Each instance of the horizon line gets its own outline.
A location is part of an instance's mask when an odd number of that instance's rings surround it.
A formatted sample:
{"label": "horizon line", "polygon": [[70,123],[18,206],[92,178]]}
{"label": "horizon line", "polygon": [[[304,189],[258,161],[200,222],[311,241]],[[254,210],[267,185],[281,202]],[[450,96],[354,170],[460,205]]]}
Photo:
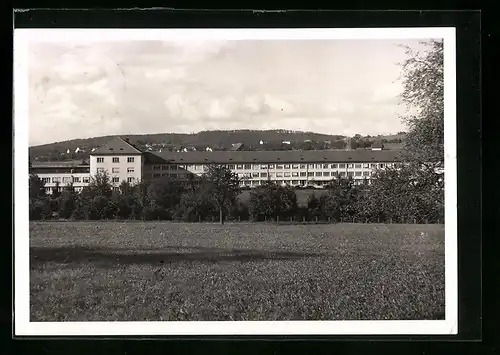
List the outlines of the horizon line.
{"label": "horizon line", "polygon": [[[68,142],[76,140],[86,140],[109,137],[117,137],[138,136],[161,135],[196,135],[201,133],[210,132],[242,132],[246,131],[251,132],[274,132],[283,131],[293,133],[298,133],[313,134],[325,136],[331,136],[354,137],[354,135],[337,134],[329,133],[323,133],[311,131],[306,131],[286,129],[265,129],[261,130],[253,129],[215,129],[213,130],[202,130],[200,131],[187,133],[183,132],[171,132],[149,133],[137,133],[115,134],[104,135],[98,136],[94,136],[82,138],[74,138],[61,141],[53,141],[53,142],[30,145],[29,144],[28,148],[39,147],[41,146],[55,144]],[[357,133],[364,137],[368,136],[373,137],[392,135],[397,135],[401,132],[408,133],[403,131],[392,133],[384,133],[373,135],[369,134],[365,134]]]}

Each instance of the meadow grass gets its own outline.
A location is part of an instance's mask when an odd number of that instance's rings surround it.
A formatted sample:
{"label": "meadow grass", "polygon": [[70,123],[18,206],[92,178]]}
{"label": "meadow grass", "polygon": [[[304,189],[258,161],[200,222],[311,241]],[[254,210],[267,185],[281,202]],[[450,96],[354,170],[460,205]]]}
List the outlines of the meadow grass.
{"label": "meadow grass", "polygon": [[134,223],[107,222],[31,222],[30,227],[30,321],[63,321],[274,320],[444,319],[444,227],[440,225],[384,225],[380,224],[286,225],[236,223],[223,225],[211,224],[189,224],[162,222]]}

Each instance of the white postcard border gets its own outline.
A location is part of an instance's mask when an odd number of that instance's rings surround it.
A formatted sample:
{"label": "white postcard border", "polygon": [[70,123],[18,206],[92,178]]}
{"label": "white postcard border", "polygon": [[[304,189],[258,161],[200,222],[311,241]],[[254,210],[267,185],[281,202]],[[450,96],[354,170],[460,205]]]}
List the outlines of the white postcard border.
{"label": "white postcard border", "polygon": [[[456,145],[456,71],[455,28],[447,27],[416,27],[410,28],[294,29],[14,29],[14,175],[15,247],[14,251],[15,291],[15,321],[14,334],[18,336],[129,335],[365,335],[452,335],[458,333],[457,194]],[[393,39],[431,39],[444,38],[445,158],[445,320],[425,321],[408,321],[404,320],[386,321],[286,321],[186,322],[30,322],[29,248],[28,191],[28,83],[28,46],[30,41],[44,42],[79,41],[88,42],[146,40],[202,41],[207,40],[262,40]]]}

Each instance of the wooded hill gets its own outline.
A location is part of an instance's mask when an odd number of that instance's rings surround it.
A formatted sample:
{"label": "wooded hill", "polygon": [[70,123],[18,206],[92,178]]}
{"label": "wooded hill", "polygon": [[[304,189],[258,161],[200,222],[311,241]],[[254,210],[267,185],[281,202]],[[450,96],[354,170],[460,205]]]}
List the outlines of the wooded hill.
{"label": "wooded hill", "polygon": [[[365,136],[357,135],[353,137],[348,137],[340,135],[329,135],[311,132],[307,132],[283,130],[268,130],[264,131],[252,130],[242,130],[222,131],[203,131],[191,134],[171,133],[132,135],[118,135],[123,138],[128,138],[130,142],[142,150],[171,150],[175,151],[185,149],[207,150],[207,148],[214,150],[230,150],[235,143],[243,143],[243,150],[286,150],[297,149],[306,150],[329,149],[345,149],[348,142],[353,149],[360,147],[368,147],[375,141],[400,144],[405,136],[404,131],[394,135],[378,136]],[[30,159],[34,160],[45,161],[49,160],[54,161],[80,159],[87,159],[92,150],[103,145],[114,136],[104,136],[84,139],[77,139],[29,147]]]}

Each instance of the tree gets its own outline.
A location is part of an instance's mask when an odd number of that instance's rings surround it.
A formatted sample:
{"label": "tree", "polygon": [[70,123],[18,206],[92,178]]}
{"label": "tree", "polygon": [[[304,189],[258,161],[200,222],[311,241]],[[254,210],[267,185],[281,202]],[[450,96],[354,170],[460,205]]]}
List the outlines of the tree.
{"label": "tree", "polygon": [[371,185],[366,187],[358,206],[359,212],[372,221],[384,221],[391,220],[395,222],[417,221],[421,222],[437,222],[442,220],[444,216],[444,196],[443,181],[433,173],[428,172],[423,168],[409,163],[396,167],[389,167],[376,172]]}
{"label": "tree", "polygon": [[51,208],[50,199],[46,196],[44,184],[43,180],[39,178],[36,174],[30,174],[29,179],[29,216],[30,220],[35,220],[46,219],[51,216]]}
{"label": "tree", "polygon": [[122,181],[119,187],[119,190],[121,194],[125,196],[130,195],[133,193],[134,189],[132,185],[126,181],[124,181],[126,180]]}
{"label": "tree", "polygon": [[110,217],[111,213],[110,214],[111,208],[110,199],[105,196],[101,195],[96,195],[91,199],[90,212],[90,218],[95,220],[106,219]]}
{"label": "tree", "polygon": [[268,181],[251,192],[248,204],[249,212],[253,219],[257,221],[264,219],[275,219],[291,217],[297,212],[297,199],[295,191],[290,187],[277,185],[274,181]]}
{"label": "tree", "polygon": [[400,98],[408,108],[407,113],[400,118],[409,128],[404,140],[403,163],[394,168],[387,168],[375,173],[374,180],[371,187],[365,191],[363,211],[374,216],[400,220],[413,219],[438,221],[442,219],[444,210],[444,176],[442,172],[444,165],[444,73],[443,40],[432,40],[428,42],[422,42],[426,50],[419,52],[406,46],[407,59],[401,64],[403,91]]}
{"label": "tree", "polygon": [[80,194],[78,194],[75,198],[74,208],[72,213],[71,218],[79,220],[80,219],[88,220],[90,217],[91,200],[94,195],[88,186],[83,188]]}
{"label": "tree", "polygon": [[99,172],[94,176],[92,177],[88,186],[89,190],[93,196],[102,196],[107,198],[111,198],[113,189],[110,182],[110,178],[107,172],[103,171],[104,172]]}
{"label": "tree", "polygon": [[76,206],[76,195],[73,188],[72,190],[71,186],[70,188],[63,191],[58,199],[58,212],[60,217],[67,219],[71,217]]}
{"label": "tree", "polygon": [[215,207],[206,191],[203,191],[201,186],[196,190],[188,190],[182,194],[181,200],[179,206],[177,210],[176,217],[180,217],[184,221],[194,222],[204,220],[208,217],[212,217],[216,215]]}
{"label": "tree", "polygon": [[356,217],[357,213],[356,207],[359,196],[359,192],[360,188],[354,184],[354,180],[352,177],[344,178],[339,177],[330,181],[330,183],[326,185],[327,193],[320,200],[321,205],[325,215],[331,218],[335,221],[343,219],[348,219]]}
{"label": "tree", "polygon": [[237,174],[233,173],[230,169],[222,165],[209,165],[207,170],[203,175],[203,180],[207,189],[208,195],[219,211],[219,220],[222,225],[224,222],[224,213],[232,206],[236,203],[236,199],[240,192],[239,180]]}
{"label": "tree", "polygon": [[166,213],[160,213],[170,219],[178,207],[180,203],[184,189],[180,181],[170,177],[163,177],[152,182],[147,186],[146,191],[148,203],[149,206],[159,210],[162,210]]}
{"label": "tree", "polygon": [[54,187],[52,189],[52,193],[51,195],[52,199],[58,199],[61,194],[61,189],[60,182],[58,181],[56,181],[56,183]]}
{"label": "tree", "polygon": [[42,220],[50,218],[52,213],[50,203],[49,197],[39,197],[35,199],[30,199],[29,208],[29,220],[38,220],[42,219]]}
{"label": "tree", "polygon": [[231,217],[240,221],[244,220],[248,220],[249,216],[249,210],[248,205],[240,201],[239,201],[233,206],[232,207],[230,213]]}
{"label": "tree", "polygon": [[46,194],[43,180],[38,177],[38,175],[34,174],[30,174],[29,179],[29,198],[32,199],[45,196]]}
{"label": "tree", "polygon": [[421,164],[430,164],[434,167],[444,167],[444,57],[442,40],[432,40],[428,42],[422,42],[426,49],[422,53],[406,46],[407,59],[401,65],[403,74],[402,75],[403,92],[401,96],[402,100],[410,110],[406,115],[402,116],[403,121],[408,127],[408,132],[405,139],[405,146],[404,150],[407,160],[415,161]]}
{"label": "tree", "polygon": [[133,186],[124,180],[120,185],[118,192],[114,192],[112,196],[114,206],[115,210],[116,216],[125,219],[129,218],[133,219],[137,218],[140,214],[142,210],[142,205],[141,201],[140,196],[137,192],[140,185],[135,185]]}
{"label": "tree", "polygon": [[75,190],[74,186],[73,181],[71,181],[65,185],[63,189],[63,191],[65,191],[73,193],[75,192]]}
{"label": "tree", "polygon": [[71,217],[75,219],[100,219],[112,217],[115,212],[116,207],[113,200],[112,202],[113,190],[110,182],[109,175],[105,172],[99,172],[91,178],[89,185],[82,190],[80,194],[74,195],[74,208]]}
{"label": "tree", "polygon": [[308,197],[307,209],[308,209],[310,216],[319,218],[321,216],[322,212],[322,202],[314,193]]}

